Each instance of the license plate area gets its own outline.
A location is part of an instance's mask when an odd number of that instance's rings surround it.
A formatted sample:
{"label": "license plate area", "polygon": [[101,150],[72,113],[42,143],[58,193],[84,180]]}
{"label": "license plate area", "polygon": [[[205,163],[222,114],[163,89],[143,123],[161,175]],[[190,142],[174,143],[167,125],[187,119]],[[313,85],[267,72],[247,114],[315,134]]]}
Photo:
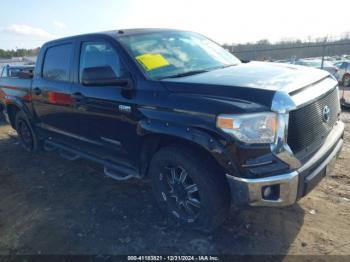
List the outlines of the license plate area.
{"label": "license plate area", "polygon": [[327,173],[327,167],[323,168],[318,174],[311,176],[309,176],[305,178],[304,189],[304,195],[308,194],[311,191],[315,188],[326,175]]}
{"label": "license plate area", "polygon": [[313,174],[306,177],[304,183],[304,196],[314,189],[321,181],[323,178],[332,173],[335,167],[337,156],[336,156],[328,163],[326,167],[321,170],[318,174]]}

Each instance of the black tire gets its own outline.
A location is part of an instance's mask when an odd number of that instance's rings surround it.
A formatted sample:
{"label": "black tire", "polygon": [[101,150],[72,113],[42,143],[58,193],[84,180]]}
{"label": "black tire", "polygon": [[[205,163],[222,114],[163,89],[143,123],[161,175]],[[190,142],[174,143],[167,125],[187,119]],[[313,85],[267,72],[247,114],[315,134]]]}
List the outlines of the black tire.
{"label": "black tire", "polygon": [[[151,162],[149,173],[154,195],[159,205],[164,212],[177,221],[190,227],[205,232],[211,232],[223,222],[228,214],[230,206],[230,199],[229,188],[225,176],[215,164],[212,159],[200,153],[200,151],[184,146],[169,146],[161,149],[155,154]],[[183,172],[187,173],[185,180],[181,179]],[[173,179],[172,172],[175,174],[176,179]]]}
{"label": "black tire", "polygon": [[16,115],[16,120],[15,124],[17,133],[22,145],[27,151],[32,152],[36,152],[41,150],[42,146],[42,144],[33,126],[28,119],[26,115],[23,111],[18,111]]}

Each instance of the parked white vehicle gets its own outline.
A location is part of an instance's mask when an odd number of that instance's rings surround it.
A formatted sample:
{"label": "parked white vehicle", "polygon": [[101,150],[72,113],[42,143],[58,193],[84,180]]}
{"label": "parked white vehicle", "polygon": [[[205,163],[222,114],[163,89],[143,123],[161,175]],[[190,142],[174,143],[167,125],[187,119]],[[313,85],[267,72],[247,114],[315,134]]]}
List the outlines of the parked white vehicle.
{"label": "parked white vehicle", "polygon": [[338,70],[338,68],[336,67],[331,63],[327,61],[324,61],[322,66],[322,60],[320,59],[298,59],[291,63],[292,64],[300,65],[309,67],[313,67],[319,69],[321,69],[327,71],[335,77]]}
{"label": "parked white vehicle", "polygon": [[347,86],[346,87],[350,85],[350,60],[342,60],[344,61],[339,61],[333,64],[338,68],[338,70],[336,76],[336,77],[340,83],[341,82],[343,86]]}

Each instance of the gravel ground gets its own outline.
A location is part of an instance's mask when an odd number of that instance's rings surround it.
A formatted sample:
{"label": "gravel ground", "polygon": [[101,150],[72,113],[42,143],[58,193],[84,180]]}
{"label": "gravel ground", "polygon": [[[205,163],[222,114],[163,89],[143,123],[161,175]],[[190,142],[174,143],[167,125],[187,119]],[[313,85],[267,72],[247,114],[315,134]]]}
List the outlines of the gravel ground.
{"label": "gravel ground", "polygon": [[[42,152],[38,154],[33,154],[23,151],[17,140],[15,132],[4,122],[0,122],[0,254],[136,254],[276,254],[280,255],[293,254],[343,254],[350,255],[350,153],[350,143],[345,138],[345,146],[334,170],[313,192],[293,206],[279,209],[271,208],[232,209],[230,218],[213,234],[205,235],[182,228],[161,214],[152,197],[148,183],[141,181],[118,182],[102,175],[102,168],[84,160],[70,162],[61,158],[55,153]],[[346,138],[350,135],[350,113],[343,113],[343,119],[347,123]]]}

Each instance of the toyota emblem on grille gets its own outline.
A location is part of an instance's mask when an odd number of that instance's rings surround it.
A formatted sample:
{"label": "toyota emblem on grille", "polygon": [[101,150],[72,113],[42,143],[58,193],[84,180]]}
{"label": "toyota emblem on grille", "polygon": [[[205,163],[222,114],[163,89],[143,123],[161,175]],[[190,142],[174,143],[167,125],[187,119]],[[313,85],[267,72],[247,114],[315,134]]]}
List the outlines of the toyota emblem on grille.
{"label": "toyota emblem on grille", "polygon": [[326,123],[328,123],[330,119],[331,115],[331,111],[329,107],[329,106],[326,105],[323,109],[322,113],[323,121]]}

